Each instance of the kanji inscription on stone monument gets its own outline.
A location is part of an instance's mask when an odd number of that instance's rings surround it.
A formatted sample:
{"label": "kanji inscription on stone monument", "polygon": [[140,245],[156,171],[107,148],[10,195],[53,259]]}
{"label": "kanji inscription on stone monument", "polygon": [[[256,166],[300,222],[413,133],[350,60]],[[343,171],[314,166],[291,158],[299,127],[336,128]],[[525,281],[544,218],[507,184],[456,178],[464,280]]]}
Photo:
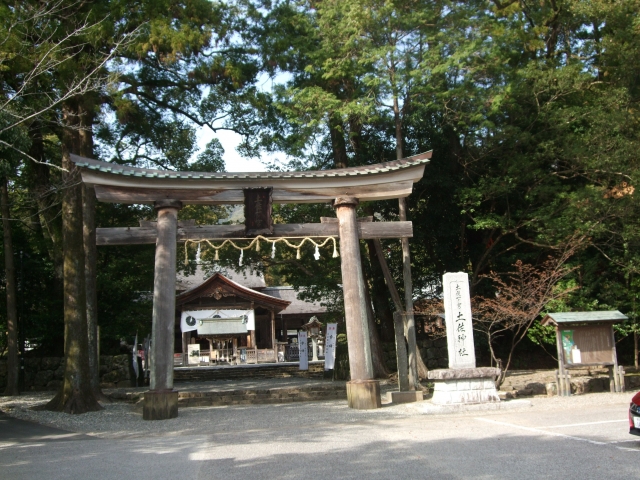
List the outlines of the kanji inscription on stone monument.
{"label": "kanji inscription on stone monument", "polygon": [[476,368],[472,322],[468,275],[462,271],[455,273],[446,273],[443,278],[445,315],[449,362],[449,369]]}

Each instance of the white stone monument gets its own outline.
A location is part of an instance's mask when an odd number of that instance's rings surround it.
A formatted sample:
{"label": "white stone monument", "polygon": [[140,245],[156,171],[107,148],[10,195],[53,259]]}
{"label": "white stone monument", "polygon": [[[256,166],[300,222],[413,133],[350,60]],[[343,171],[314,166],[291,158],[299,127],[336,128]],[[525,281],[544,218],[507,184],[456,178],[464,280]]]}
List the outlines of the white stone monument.
{"label": "white stone monument", "polygon": [[449,369],[472,368],[476,367],[469,287],[467,274],[463,272],[456,273],[446,273],[443,278],[444,299],[449,365]]}
{"label": "white stone monument", "polygon": [[455,273],[446,273],[443,278],[443,291],[449,362],[449,369],[431,370],[428,374],[428,378],[434,381],[434,392],[431,403],[444,405],[486,403],[500,401],[496,391],[494,378],[499,374],[499,369],[488,367],[476,368],[471,307],[469,290],[468,275],[462,271]]}

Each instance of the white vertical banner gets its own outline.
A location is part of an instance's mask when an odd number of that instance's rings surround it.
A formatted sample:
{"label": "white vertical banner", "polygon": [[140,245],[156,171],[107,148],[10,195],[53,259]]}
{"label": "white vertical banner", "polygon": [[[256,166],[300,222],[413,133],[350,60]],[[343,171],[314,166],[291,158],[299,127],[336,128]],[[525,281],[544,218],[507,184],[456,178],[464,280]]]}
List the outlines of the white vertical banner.
{"label": "white vertical banner", "polygon": [[298,334],[299,359],[299,370],[308,370],[308,353],[307,332],[305,331],[299,331]]}
{"label": "white vertical banner", "polygon": [[329,323],[327,325],[325,343],[325,361],[324,370],[330,370],[334,369],[335,361],[335,352],[337,333],[337,323]]}

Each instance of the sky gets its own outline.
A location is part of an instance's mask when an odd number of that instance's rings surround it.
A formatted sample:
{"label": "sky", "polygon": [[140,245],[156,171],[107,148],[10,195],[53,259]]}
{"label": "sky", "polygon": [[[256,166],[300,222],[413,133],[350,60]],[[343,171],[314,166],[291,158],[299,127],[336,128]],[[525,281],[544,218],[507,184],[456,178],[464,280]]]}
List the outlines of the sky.
{"label": "sky", "polygon": [[[266,168],[259,159],[245,159],[235,150],[241,141],[241,136],[234,132],[226,130],[219,130],[215,133],[208,128],[201,128],[197,134],[197,142],[199,150],[193,157],[197,157],[198,153],[202,152],[205,148],[208,142],[216,136],[224,149],[224,153],[223,158],[228,172],[265,172]],[[271,156],[266,159],[271,160]]]}
{"label": "sky", "polygon": [[[224,149],[224,153],[223,158],[228,172],[262,172],[266,171],[265,165],[258,159],[245,159],[236,151],[236,147],[241,143],[241,136],[231,131],[225,130],[219,130],[215,133],[208,128],[204,127],[199,129],[197,136],[197,142],[199,150],[192,158],[196,158],[199,153],[204,150],[207,144],[212,138],[217,137]],[[266,91],[271,91],[276,83],[285,84],[291,77],[291,75],[281,73],[272,78],[265,74],[260,76],[257,83],[259,90]],[[261,158],[268,162],[273,162],[278,159],[282,160],[286,160],[284,154],[266,154]]]}

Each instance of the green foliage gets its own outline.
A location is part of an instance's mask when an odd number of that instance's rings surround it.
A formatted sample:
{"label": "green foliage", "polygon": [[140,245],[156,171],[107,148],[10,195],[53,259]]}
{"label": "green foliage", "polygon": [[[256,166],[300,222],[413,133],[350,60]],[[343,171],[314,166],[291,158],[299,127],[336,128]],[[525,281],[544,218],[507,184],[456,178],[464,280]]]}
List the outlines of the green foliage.
{"label": "green foliage", "polygon": [[[571,263],[582,266],[572,274],[570,283],[581,288],[555,308],[571,310],[613,308],[635,313],[635,279],[638,263],[637,159],[640,143],[637,102],[640,98],[636,54],[640,44],[634,13],[640,6],[636,0],[617,2],[540,2],[533,4],[488,2],[376,2],[353,0],[337,2],[257,2],[251,11],[257,34],[255,40],[268,72],[284,80],[274,87],[271,104],[259,113],[262,126],[251,133],[249,151],[279,149],[297,157],[289,166],[298,169],[318,169],[395,159],[394,150],[409,154],[434,149],[433,159],[408,200],[409,214],[414,223],[412,250],[415,295],[437,294],[444,271],[469,271],[475,293],[489,291],[480,278],[491,270],[504,271],[517,260],[540,265],[548,255],[571,246],[578,250]],[[368,208],[382,219],[397,218],[393,202],[377,202]],[[395,241],[387,244],[392,271],[400,284],[400,253]],[[546,332],[531,333],[544,344]]]}
{"label": "green foliage", "polygon": [[[538,266],[552,253],[575,246],[570,284],[579,288],[560,304],[547,306],[555,310],[619,309],[632,320],[618,332],[621,336],[637,328],[638,274],[640,270],[640,210],[638,202],[640,134],[640,93],[638,0],[534,2],[328,0],[323,2],[242,0],[221,3],[198,0],[183,3],[142,1],[132,8],[130,2],[105,0],[82,5],[74,19],[56,14],[39,26],[44,42],[25,42],[26,33],[34,34],[35,22],[25,22],[23,30],[9,28],[16,17],[45,7],[33,1],[0,4],[0,99],[7,108],[0,110],[0,173],[10,176],[16,234],[26,258],[39,260],[29,268],[30,285],[39,304],[25,305],[34,338],[59,338],[60,173],[15,154],[10,145],[44,163],[60,165],[62,107],[75,106],[92,118],[95,157],[131,165],[180,170],[222,171],[221,143],[214,139],[195,160],[196,128],[229,129],[243,135],[242,154],[258,156],[263,152],[284,151],[290,162],[272,167],[303,170],[372,164],[433,149],[434,157],[407,202],[413,226],[412,251],[414,296],[438,296],[441,276],[446,271],[468,271],[474,294],[486,295],[491,289],[482,275],[504,271],[518,260]],[[130,335],[135,325],[143,334],[150,310],[140,293],[151,290],[152,248],[100,248],[100,314],[106,335]],[[341,308],[339,259],[333,259],[330,247],[321,249],[322,261],[313,260],[313,247],[307,246],[298,261],[293,250],[279,247],[274,259],[267,251],[245,253],[245,266],[263,271],[273,282],[293,284],[308,298],[324,300],[337,315]],[[154,218],[149,207],[99,206],[98,226],[135,226],[140,219]],[[312,222],[334,213],[328,205],[275,206],[276,222]],[[46,99],[57,98],[85,72],[95,70],[96,85],[64,103],[49,105]],[[358,213],[384,221],[397,219],[396,201],[361,204]],[[180,219],[195,218],[198,224],[220,222],[226,209],[190,206],[181,211]],[[397,285],[402,285],[400,242],[386,241],[383,246]],[[220,251],[220,265],[238,266],[238,251]],[[34,77],[27,77],[31,67],[44,57],[55,61]],[[373,285],[377,274],[363,243],[364,268]],[[530,339],[548,345],[549,333],[534,326]],[[80,25],[84,18],[90,27],[63,41],[65,33]],[[43,53],[58,40],[61,47],[49,58]],[[212,252],[202,249],[202,261],[213,262]],[[133,31],[137,34],[121,45],[117,41]]]}

